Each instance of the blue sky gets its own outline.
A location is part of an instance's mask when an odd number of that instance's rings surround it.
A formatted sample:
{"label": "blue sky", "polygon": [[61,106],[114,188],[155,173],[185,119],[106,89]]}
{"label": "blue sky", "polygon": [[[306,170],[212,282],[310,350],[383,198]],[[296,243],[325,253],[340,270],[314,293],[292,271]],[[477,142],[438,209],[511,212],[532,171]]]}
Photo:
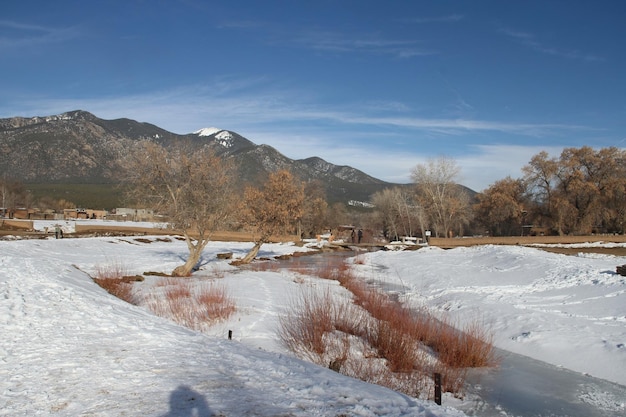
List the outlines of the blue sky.
{"label": "blue sky", "polygon": [[336,164],[353,166],[375,177],[392,182],[409,183],[411,170],[418,164],[443,155],[455,160],[461,169],[460,182],[478,191],[507,176],[522,177],[521,167],[543,149],[556,156],[565,147],[593,146],[597,148],[626,145],[626,1],[395,1],[271,1],[130,0],[124,1],[52,1],[6,0],[0,4],[0,117],[50,115],[81,108],[105,119],[125,117],[154,124],[176,133],[189,133],[208,126],[235,131],[258,144],[266,143],[293,159],[317,156]]}

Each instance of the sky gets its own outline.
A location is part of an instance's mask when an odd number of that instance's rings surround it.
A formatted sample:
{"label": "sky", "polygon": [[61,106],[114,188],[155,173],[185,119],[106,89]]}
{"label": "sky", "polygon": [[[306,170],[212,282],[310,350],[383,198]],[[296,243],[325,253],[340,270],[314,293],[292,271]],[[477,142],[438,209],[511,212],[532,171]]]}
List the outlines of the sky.
{"label": "sky", "polygon": [[410,183],[413,167],[443,156],[454,160],[460,169],[459,182],[479,192],[504,177],[521,178],[523,166],[541,150],[557,157],[565,147],[625,147],[626,135],[626,56],[624,52],[626,3],[622,1],[368,1],[211,1],[189,0],[153,1],[10,1],[0,3],[0,118],[43,116],[81,109],[105,119],[130,118],[182,134],[210,126],[233,131],[258,144],[268,144],[294,160],[316,156],[338,165],[349,165],[384,181]]}

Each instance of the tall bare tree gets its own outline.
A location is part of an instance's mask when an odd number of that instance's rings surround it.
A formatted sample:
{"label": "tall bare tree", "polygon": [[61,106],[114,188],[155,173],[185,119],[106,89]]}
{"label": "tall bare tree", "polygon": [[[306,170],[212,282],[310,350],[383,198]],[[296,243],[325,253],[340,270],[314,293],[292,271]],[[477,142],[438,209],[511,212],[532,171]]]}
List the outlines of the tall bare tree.
{"label": "tall bare tree", "polygon": [[458,185],[458,180],[460,169],[454,160],[447,157],[439,157],[441,158],[428,160],[426,164],[419,164],[413,169],[411,177],[416,186],[416,198],[419,205],[427,216],[436,236],[448,236],[456,226],[460,230],[469,218],[469,199],[466,192]]}
{"label": "tall bare tree", "polygon": [[262,188],[249,187],[245,190],[244,197],[245,207],[243,211],[245,224],[255,230],[258,237],[252,249],[241,261],[241,263],[249,263],[256,257],[263,243],[268,243],[271,236],[293,233],[303,214],[304,197],[303,184],[298,180],[287,170],[281,170],[270,174],[268,179]]}
{"label": "tall bare tree", "polygon": [[391,238],[403,235],[409,236],[413,236],[420,231],[423,237],[425,230],[425,220],[422,208],[416,203],[413,195],[399,187],[394,187],[385,189],[376,193],[372,197],[372,203],[375,207],[379,218],[379,221],[387,237]]}
{"label": "tall bare tree", "polygon": [[185,263],[175,268],[171,274],[175,276],[189,276],[200,260],[203,250],[210,240],[211,234],[227,220],[232,212],[233,193],[234,189],[232,184],[233,166],[218,157],[207,147],[198,147],[185,142],[176,143],[167,148],[149,141],[142,141],[124,162],[125,183],[130,187],[130,193],[139,204],[144,204],[169,217],[171,227],[183,234],[190,254]]}

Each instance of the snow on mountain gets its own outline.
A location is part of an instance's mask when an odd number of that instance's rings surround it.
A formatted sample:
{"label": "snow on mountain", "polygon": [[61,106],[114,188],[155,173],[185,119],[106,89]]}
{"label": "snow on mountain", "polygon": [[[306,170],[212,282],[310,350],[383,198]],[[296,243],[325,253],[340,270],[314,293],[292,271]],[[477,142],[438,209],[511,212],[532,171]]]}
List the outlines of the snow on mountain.
{"label": "snow on mountain", "polygon": [[214,136],[216,141],[222,146],[226,148],[229,148],[233,146],[233,137],[232,133],[226,130],[221,129],[213,127],[208,127],[210,128],[205,128],[198,130],[192,133],[202,137]]}
{"label": "snow on mountain", "polygon": [[207,128],[203,128],[198,130],[192,133],[199,135],[197,136],[210,136],[215,134],[223,130],[218,128],[213,127],[209,127]]}
{"label": "snow on mountain", "polygon": [[233,135],[228,131],[225,130],[215,135],[216,140],[224,147],[226,148],[230,148],[233,144]]}

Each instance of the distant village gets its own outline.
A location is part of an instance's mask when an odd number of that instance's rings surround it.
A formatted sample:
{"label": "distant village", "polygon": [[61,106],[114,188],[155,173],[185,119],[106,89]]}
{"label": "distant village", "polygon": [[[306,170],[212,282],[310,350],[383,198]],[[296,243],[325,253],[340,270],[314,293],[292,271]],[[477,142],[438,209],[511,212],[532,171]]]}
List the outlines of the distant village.
{"label": "distant village", "polygon": [[155,216],[154,211],[150,209],[117,208],[110,211],[80,208],[63,209],[62,212],[51,209],[42,210],[35,208],[22,208],[10,209],[0,208],[0,215],[5,218],[11,219],[28,220],[70,220],[83,219],[87,220],[92,219],[122,221],[155,221]]}

